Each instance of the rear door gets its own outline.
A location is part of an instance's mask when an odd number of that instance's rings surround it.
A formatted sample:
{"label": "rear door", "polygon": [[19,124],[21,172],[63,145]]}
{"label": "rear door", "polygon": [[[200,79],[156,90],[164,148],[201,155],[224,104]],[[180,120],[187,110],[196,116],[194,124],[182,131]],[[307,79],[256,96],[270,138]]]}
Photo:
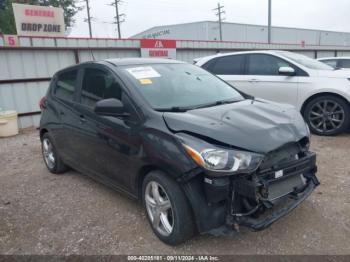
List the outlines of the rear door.
{"label": "rear door", "polygon": [[[130,189],[131,175],[136,172],[132,170],[137,167],[133,160],[133,156],[136,151],[137,140],[133,134],[138,125],[138,115],[121,82],[115,74],[102,65],[89,65],[84,68],[81,89],[79,92],[80,101],[77,107],[79,112],[79,132],[76,133],[78,143],[77,147],[79,151],[78,156],[83,169],[103,179],[116,184],[123,189]],[[99,116],[94,113],[94,108],[97,101],[108,98],[115,98],[122,101],[126,109],[130,116],[126,118]]]}
{"label": "rear door", "polygon": [[79,118],[75,106],[77,95],[76,91],[79,83],[81,72],[77,67],[73,69],[69,69],[59,73],[54,80],[52,92],[51,94],[52,98],[49,103],[53,105],[49,105],[55,117],[58,121],[53,121],[49,123],[52,127],[54,139],[57,148],[62,158],[71,162],[75,162],[76,151],[74,137],[70,135],[74,132],[75,124]]}
{"label": "rear door", "polygon": [[213,59],[202,66],[205,69],[214,74],[215,74],[238,89],[243,88],[246,84],[247,78],[245,75],[245,55],[230,55],[228,56],[224,56]]}

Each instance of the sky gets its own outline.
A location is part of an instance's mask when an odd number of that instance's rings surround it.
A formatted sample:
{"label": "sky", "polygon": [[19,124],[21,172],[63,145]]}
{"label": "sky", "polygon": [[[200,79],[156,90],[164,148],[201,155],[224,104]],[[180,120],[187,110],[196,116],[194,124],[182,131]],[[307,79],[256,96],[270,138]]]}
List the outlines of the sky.
{"label": "sky", "polygon": [[[217,7],[218,1],[208,0],[122,0],[120,7],[120,13],[126,14],[125,22],[121,24],[121,28],[122,38],[127,38],[155,26],[201,21],[208,20],[213,21],[218,20],[213,9]],[[333,31],[350,32],[350,0],[272,0],[272,26],[278,26],[328,30]],[[243,23],[263,25],[267,25],[268,9],[268,0],[219,0],[220,4],[224,6],[225,13],[224,16],[226,22]],[[91,17],[93,17],[92,28],[93,37],[117,37],[116,25],[114,24],[115,8],[109,4],[115,0],[90,0]],[[69,36],[78,36],[83,37],[89,35],[88,26],[84,21],[87,17],[86,7],[75,16],[76,22],[71,31]]]}

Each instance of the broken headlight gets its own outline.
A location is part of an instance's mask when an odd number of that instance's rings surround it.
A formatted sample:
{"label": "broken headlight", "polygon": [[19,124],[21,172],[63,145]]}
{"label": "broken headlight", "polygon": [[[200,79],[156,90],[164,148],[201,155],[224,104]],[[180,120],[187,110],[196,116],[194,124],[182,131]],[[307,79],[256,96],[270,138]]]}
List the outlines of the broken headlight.
{"label": "broken headlight", "polygon": [[212,175],[228,175],[238,173],[250,173],[256,170],[260,164],[263,158],[263,155],[251,152],[226,148],[215,146],[204,141],[190,136],[180,134],[182,144],[186,152],[192,159],[195,163],[203,168],[208,171]]}

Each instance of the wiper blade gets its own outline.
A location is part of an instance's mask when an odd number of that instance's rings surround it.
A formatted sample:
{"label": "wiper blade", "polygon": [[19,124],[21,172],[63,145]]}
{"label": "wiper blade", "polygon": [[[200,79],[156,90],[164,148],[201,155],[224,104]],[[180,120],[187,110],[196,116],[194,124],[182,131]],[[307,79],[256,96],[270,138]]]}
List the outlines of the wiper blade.
{"label": "wiper blade", "polygon": [[234,103],[239,101],[241,100],[233,99],[228,99],[226,100],[221,100],[210,103],[197,106],[193,107],[190,109],[188,110],[198,109],[203,108],[216,106],[226,104]]}
{"label": "wiper blade", "polygon": [[154,109],[157,111],[164,112],[185,112],[190,109],[186,108],[187,107],[170,107],[168,108],[158,108]]}
{"label": "wiper blade", "polygon": [[191,110],[203,108],[209,107],[226,104],[232,103],[240,101],[241,100],[233,99],[229,99],[225,100],[221,100],[210,103],[198,105],[196,106],[178,107],[160,108],[155,108],[156,111],[165,112],[185,112],[189,110]]}

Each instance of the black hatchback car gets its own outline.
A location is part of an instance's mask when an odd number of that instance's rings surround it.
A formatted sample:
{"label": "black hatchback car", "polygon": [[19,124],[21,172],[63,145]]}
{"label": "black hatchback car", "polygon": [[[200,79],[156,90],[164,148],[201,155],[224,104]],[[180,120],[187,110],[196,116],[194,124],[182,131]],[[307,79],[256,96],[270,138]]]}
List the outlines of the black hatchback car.
{"label": "black hatchback car", "polygon": [[215,76],[196,66],[173,60],[137,59],[115,59],[81,64],[60,71],[54,75],[46,96],[41,101],[42,114],[40,126],[40,135],[44,160],[48,169],[55,174],[62,173],[71,167],[93,178],[142,202],[154,233],[164,242],[171,245],[179,244],[197,233],[227,234],[244,226],[257,230],[263,229],[288,213],[305,200],[319,183],[316,177],[315,154],[309,151],[309,130],[302,117],[293,107],[257,99],[240,92]]}

